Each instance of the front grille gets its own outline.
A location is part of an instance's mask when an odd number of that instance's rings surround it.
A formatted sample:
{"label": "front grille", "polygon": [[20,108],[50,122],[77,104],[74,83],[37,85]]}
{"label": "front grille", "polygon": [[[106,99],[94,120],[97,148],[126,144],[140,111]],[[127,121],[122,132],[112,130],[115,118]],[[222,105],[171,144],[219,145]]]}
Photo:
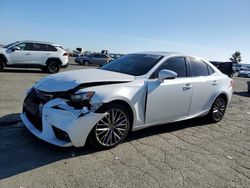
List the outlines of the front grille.
{"label": "front grille", "polygon": [[27,97],[25,98],[28,98],[34,102],[37,103],[42,103],[44,104],[53,98],[53,95],[51,94],[44,93],[36,90],[36,89],[33,88],[29,93]]}
{"label": "front grille", "polygon": [[[23,110],[25,113],[27,117],[33,125],[36,128],[40,131],[42,131],[43,128],[42,123],[42,114],[39,108],[39,106],[44,104],[53,98],[53,96],[49,94],[39,92],[33,88],[29,93],[27,96],[24,101],[24,105]],[[28,105],[32,105],[32,110],[31,110],[28,109]],[[32,111],[32,114],[31,112]]]}
{"label": "front grille", "polygon": [[33,126],[39,130],[40,131],[42,131],[43,127],[42,126],[42,119],[41,117],[37,115],[35,116],[29,112],[24,108],[24,111],[26,115],[29,120],[33,125]]}

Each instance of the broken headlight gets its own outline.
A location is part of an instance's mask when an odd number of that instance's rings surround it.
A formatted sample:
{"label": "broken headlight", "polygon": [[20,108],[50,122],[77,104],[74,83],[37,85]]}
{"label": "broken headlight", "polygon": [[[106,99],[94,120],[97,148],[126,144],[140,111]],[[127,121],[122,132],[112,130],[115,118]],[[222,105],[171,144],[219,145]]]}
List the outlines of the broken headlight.
{"label": "broken headlight", "polygon": [[81,102],[88,101],[93,97],[94,93],[95,92],[92,91],[88,92],[76,93],[70,96],[72,102],[76,103]]}

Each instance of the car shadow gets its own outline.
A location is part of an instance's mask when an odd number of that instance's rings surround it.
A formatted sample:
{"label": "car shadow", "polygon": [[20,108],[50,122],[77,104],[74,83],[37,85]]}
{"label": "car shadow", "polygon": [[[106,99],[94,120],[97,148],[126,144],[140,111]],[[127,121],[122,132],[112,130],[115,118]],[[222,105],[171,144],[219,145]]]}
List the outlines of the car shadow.
{"label": "car shadow", "polygon": [[131,141],[146,137],[161,134],[168,133],[176,131],[181,130],[192,127],[203,126],[203,125],[207,125],[210,123],[203,117],[199,118],[196,118],[194,119],[177,122],[160,125],[158,125],[147,128],[134,132],[133,132],[128,136],[127,141]]}
{"label": "car shadow", "polygon": [[14,73],[12,72],[17,73],[34,73],[47,74],[43,72],[39,69],[23,69],[11,68],[7,68],[5,69],[0,73]]}
{"label": "car shadow", "polygon": [[79,64],[78,63],[71,62],[67,65],[76,66],[84,66]]}
{"label": "car shadow", "polygon": [[[23,124],[19,121],[16,125],[0,127],[0,180],[6,178],[50,164],[59,161],[79,156],[87,155],[98,152],[100,152],[88,146],[80,148],[71,147],[67,148],[62,148],[52,145],[41,140],[37,138],[25,128]],[[201,126],[207,124],[203,119],[200,118],[198,119],[189,120],[176,123],[172,123],[165,125],[160,125],[131,133],[129,135],[125,142],[128,142],[142,138],[159,134],[171,132],[184,129],[190,127]],[[17,114],[12,114],[8,117],[15,116]],[[64,164],[68,163],[65,160]]]}
{"label": "car shadow", "polygon": [[245,97],[250,97],[250,92],[244,91],[239,91],[241,92],[234,91],[234,93],[233,94]]}
{"label": "car shadow", "polygon": [[93,64],[85,66],[86,65],[81,65],[77,63],[70,62],[69,65],[72,66],[80,67],[85,68],[99,68],[100,66]]}
{"label": "car shadow", "polygon": [[15,114],[11,114],[0,117],[0,127],[12,125],[17,123],[20,122],[20,113],[13,113]]}

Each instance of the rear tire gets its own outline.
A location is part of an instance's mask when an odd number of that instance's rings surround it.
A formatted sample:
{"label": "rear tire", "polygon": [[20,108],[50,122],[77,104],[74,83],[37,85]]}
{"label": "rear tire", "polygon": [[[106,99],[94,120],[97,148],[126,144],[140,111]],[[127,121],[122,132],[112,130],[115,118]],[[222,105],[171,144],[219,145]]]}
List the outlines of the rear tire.
{"label": "rear tire", "polygon": [[106,112],[109,114],[106,116],[97,123],[94,127],[89,135],[88,140],[91,145],[96,148],[101,150],[105,150],[110,149],[115,147],[124,141],[130,129],[130,122],[128,111],[122,106],[118,104],[113,103],[103,107],[101,110],[103,113]]}
{"label": "rear tire", "polygon": [[1,58],[0,61],[0,71],[3,71],[5,67],[5,64],[3,60]]}
{"label": "rear tire", "polygon": [[59,63],[56,61],[51,61],[47,64],[46,68],[48,72],[49,73],[53,74],[59,72],[61,67],[60,63]]}
{"label": "rear tire", "polygon": [[227,105],[227,101],[226,101],[225,97],[220,96],[216,98],[212,106],[208,115],[207,116],[207,117],[209,121],[209,122],[213,123],[217,123],[217,122],[221,121],[221,120],[223,117],[225,113]]}

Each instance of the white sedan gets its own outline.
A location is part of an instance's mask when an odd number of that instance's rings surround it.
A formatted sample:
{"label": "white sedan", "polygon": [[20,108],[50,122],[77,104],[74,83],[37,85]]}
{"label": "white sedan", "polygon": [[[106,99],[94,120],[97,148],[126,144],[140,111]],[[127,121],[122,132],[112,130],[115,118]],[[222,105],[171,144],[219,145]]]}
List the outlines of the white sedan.
{"label": "white sedan", "polygon": [[90,69],[71,71],[60,73],[43,78],[27,91],[27,95],[24,102],[21,118],[28,130],[41,139],[58,146],[65,147],[72,146],[79,147],[84,146],[87,141],[99,149],[108,149],[116,146],[122,142],[126,137],[129,131],[134,131],[156,125],[169,123],[188,119],[196,117],[204,116],[212,122],[219,122],[223,117],[227,106],[231,100],[233,80],[221,73],[217,68],[207,61],[193,56],[189,56],[176,53],[150,52],[129,54],[115,60],[99,69]]}

